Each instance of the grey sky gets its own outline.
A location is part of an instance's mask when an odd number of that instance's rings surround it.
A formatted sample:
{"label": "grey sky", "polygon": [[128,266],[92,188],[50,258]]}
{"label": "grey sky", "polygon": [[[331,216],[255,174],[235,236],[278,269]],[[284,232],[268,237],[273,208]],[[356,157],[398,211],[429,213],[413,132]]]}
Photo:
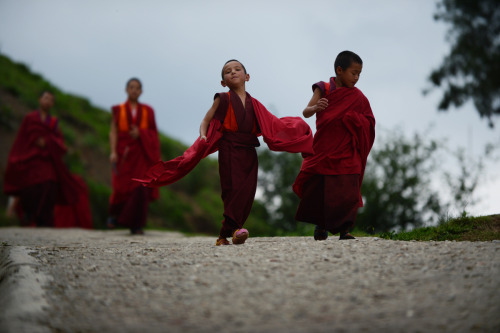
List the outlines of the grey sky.
{"label": "grey sky", "polygon": [[[348,49],[358,53],[364,61],[363,73],[357,85],[369,99],[376,118],[378,132],[399,127],[406,132],[423,132],[433,123],[435,138],[447,137],[453,147],[462,146],[472,154],[480,154],[486,142],[499,142],[498,121],[495,130],[490,130],[471,105],[444,113],[437,113],[436,108],[440,94],[436,91],[425,97],[421,93],[428,85],[426,79],[432,69],[437,67],[450,48],[445,39],[447,26],[433,20],[435,1],[425,0],[280,1],[152,1],[0,0],[0,51],[16,61],[21,61],[65,91],[88,98],[93,103],[106,109],[125,100],[124,86],[127,79],[135,75],[143,81],[144,91],[141,100],[156,109],[158,127],[166,134],[190,145],[197,137],[200,122],[211,104],[215,92],[226,91],[220,85],[220,70],[226,59],[237,58],[245,65],[251,77],[246,90],[278,116],[299,116],[312,95],[311,84],[333,76],[333,62],[338,52]],[[493,172],[495,166],[489,166],[488,177],[497,177],[483,186],[479,193],[483,202],[471,211],[477,214],[499,213],[494,205],[500,201],[498,173]],[[314,130],[314,118],[306,120]]]}

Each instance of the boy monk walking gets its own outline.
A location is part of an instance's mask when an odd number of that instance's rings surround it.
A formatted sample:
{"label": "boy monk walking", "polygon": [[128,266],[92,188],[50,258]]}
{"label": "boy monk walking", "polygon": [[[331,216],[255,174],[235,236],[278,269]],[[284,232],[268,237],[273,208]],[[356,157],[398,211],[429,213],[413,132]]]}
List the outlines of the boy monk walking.
{"label": "boy monk walking", "polygon": [[219,171],[224,209],[222,225],[219,236],[215,245],[229,245],[228,237],[232,237],[232,244],[244,244],[250,233],[242,227],[248,217],[254,200],[257,183],[258,162],[256,148],[260,144],[256,136],[263,135],[265,141],[271,150],[293,152],[312,153],[312,133],[308,125],[300,117],[285,117],[279,119],[266,110],[264,106],[247,92],[244,85],[251,79],[242,63],[236,60],[229,60],[223,65],[221,86],[229,88],[228,92],[216,93],[213,104],[206,114],[200,126],[200,137],[182,156],[167,162],[160,162],[148,171],[143,179],[137,180],[148,186],[160,186],[170,184],[181,178],[194,168],[201,159],[218,150],[219,154]]}
{"label": "boy monk walking", "polygon": [[57,227],[79,227],[92,228],[92,224],[86,184],[81,178],[71,174],[63,159],[67,149],[64,143],[64,139],[59,127],[59,121],[51,112],[55,102],[55,95],[49,91],[43,91],[39,98],[39,109],[28,114],[24,118],[10,152],[5,174],[4,193],[18,198],[21,207],[17,207],[21,217],[22,226]]}
{"label": "boy monk walking", "polygon": [[110,146],[111,150],[110,159],[112,166],[112,185],[113,191],[110,198],[108,226],[110,228],[120,225],[130,228],[131,234],[143,234],[143,228],[146,224],[149,202],[158,198],[158,190],[146,188],[131,179],[143,174],[150,167],[160,160],[160,147],[154,112],[150,106],[139,102],[139,98],[142,93],[142,82],[136,78],[131,78],[126,85],[126,91],[128,98],[126,102],[112,107],[112,119],[110,129]]}
{"label": "boy monk walking", "polygon": [[368,100],[360,90],[355,87],[362,70],[362,60],[358,55],[350,51],[343,51],[337,57],[334,64],[336,77],[330,78],[329,82],[318,82],[313,85],[313,95],[303,114],[306,118],[316,115],[316,123],[317,131],[314,136],[313,149],[315,154],[305,158],[298,176],[293,186],[294,191],[301,199],[296,215],[298,221],[316,224],[314,235],[315,240],[326,240],[329,232],[333,234],[340,233],[340,239],[355,239],[348,231],[354,226],[358,208],[363,206],[360,190],[367,158],[375,138],[375,120]]}

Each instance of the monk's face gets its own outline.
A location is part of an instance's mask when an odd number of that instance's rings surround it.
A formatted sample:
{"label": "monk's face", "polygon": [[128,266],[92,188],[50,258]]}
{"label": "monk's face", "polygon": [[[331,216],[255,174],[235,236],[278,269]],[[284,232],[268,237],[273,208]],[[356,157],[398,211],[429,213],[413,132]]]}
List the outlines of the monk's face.
{"label": "monk's face", "polygon": [[134,80],[130,81],[126,89],[126,90],[128,97],[129,100],[132,101],[136,102],[141,94],[142,94],[142,88],[139,82],[138,82]]}
{"label": "monk's face", "polygon": [[232,88],[234,88],[245,84],[246,81],[249,81],[250,75],[245,73],[245,70],[241,64],[237,61],[231,61],[224,66],[223,71],[223,79],[221,82],[222,86]]}
{"label": "monk's face", "polygon": [[51,93],[47,92],[45,92],[39,99],[39,103],[40,109],[44,110],[45,111],[49,111],[54,105],[54,97]]}
{"label": "monk's face", "polygon": [[358,63],[354,62],[352,62],[350,66],[347,69],[343,70],[339,65],[337,68],[337,77],[343,87],[351,88],[355,86],[355,85],[359,79],[362,69],[362,65]]}

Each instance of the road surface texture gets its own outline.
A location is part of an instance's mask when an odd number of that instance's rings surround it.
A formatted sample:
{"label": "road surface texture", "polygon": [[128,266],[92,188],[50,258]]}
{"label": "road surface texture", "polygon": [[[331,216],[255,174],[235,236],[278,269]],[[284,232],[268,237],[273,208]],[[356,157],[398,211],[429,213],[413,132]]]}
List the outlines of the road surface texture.
{"label": "road surface texture", "polygon": [[130,236],[127,230],[97,231],[70,229],[1,228],[0,233],[0,332],[308,332],[500,332],[500,242],[416,242],[394,241],[368,237],[340,241],[336,236],[324,241],[314,241],[312,237],[250,237],[245,244],[215,247],[215,237],[187,237],[175,232],[147,231],[145,236]]}

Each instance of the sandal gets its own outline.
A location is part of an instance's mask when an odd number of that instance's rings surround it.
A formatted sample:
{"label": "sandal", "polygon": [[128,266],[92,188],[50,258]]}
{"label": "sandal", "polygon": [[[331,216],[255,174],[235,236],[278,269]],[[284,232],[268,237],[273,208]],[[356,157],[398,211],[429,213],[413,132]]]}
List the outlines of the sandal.
{"label": "sandal", "polygon": [[314,231],[314,239],[317,240],[321,241],[322,240],[326,240],[328,237],[328,231],[320,228],[317,224]]}
{"label": "sandal", "polygon": [[114,229],[116,228],[118,223],[117,224],[117,219],[114,217],[110,216],[109,218],[108,216],[107,223],[107,228],[110,229]]}
{"label": "sandal", "polygon": [[142,228],[131,228],[130,231],[131,235],[144,235],[144,232]]}
{"label": "sandal", "polygon": [[215,246],[228,245],[230,245],[229,241],[225,238],[220,238],[216,240]]}
{"label": "sandal", "polygon": [[344,232],[346,233],[341,233],[339,239],[340,240],[357,239],[348,232]]}
{"label": "sandal", "polygon": [[243,229],[238,229],[234,231],[232,239],[232,243],[235,244],[241,244],[245,243],[246,239],[249,237],[249,233],[247,229],[245,229],[241,228]]}

